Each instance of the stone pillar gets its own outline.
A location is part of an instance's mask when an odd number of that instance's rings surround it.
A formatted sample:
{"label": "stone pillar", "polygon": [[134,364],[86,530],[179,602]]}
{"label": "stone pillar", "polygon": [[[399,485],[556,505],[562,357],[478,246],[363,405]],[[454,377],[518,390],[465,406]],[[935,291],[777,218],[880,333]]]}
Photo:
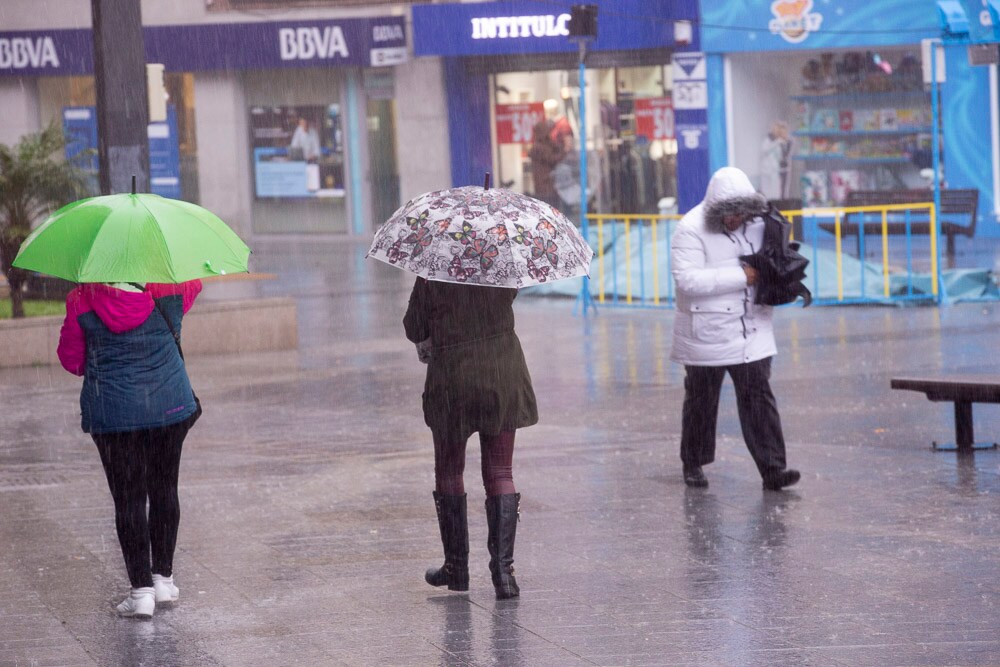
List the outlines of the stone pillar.
{"label": "stone pillar", "polygon": [[0,81],[0,117],[3,121],[0,125],[0,143],[13,146],[26,134],[37,132],[41,129],[38,88],[35,78],[26,78],[16,77],[12,78],[2,77]]}
{"label": "stone pillar", "polygon": [[248,109],[239,75],[231,72],[200,72],[195,75],[195,112],[198,174],[200,197],[199,204],[216,214],[232,228],[249,245],[252,235],[251,205],[253,196],[251,180],[251,159],[249,142]]}
{"label": "stone pillar", "polygon": [[146,90],[145,57],[140,3],[133,0],[91,0],[92,13],[95,87],[98,128],[98,152],[101,194],[130,192],[132,176],[136,178],[137,192],[149,192],[148,123],[148,100]]}

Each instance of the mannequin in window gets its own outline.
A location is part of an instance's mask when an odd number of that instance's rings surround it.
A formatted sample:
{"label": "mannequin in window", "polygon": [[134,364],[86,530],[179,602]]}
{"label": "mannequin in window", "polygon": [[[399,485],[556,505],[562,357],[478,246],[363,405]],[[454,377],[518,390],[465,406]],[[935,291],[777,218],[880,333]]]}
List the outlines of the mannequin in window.
{"label": "mannequin in window", "polygon": [[545,102],[546,117],[534,126],[533,130],[532,145],[529,151],[532,168],[532,177],[534,185],[534,197],[554,206],[559,206],[559,200],[554,186],[552,173],[554,168],[560,163],[565,153],[562,143],[552,138],[558,114],[558,102],[550,99]]}
{"label": "mannequin in window", "polygon": [[782,121],[775,121],[761,145],[760,162],[760,191],[769,200],[785,199],[787,195],[787,184],[789,168],[789,158],[792,146],[788,125]]}

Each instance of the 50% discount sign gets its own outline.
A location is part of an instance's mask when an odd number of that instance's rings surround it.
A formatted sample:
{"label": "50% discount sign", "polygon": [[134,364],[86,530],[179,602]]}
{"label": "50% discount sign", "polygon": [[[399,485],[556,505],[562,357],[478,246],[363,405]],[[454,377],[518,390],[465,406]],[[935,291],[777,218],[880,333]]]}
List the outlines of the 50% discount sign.
{"label": "50% discount sign", "polygon": [[525,143],[532,143],[533,129],[544,117],[544,106],[542,102],[536,103],[506,104],[496,104],[495,109],[495,120],[498,144]]}
{"label": "50% discount sign", "polygon": [[657,140],[675,138],[675,118],[672,100],[668,98],[635,99],[636,133],[643,136],[652,141]]}

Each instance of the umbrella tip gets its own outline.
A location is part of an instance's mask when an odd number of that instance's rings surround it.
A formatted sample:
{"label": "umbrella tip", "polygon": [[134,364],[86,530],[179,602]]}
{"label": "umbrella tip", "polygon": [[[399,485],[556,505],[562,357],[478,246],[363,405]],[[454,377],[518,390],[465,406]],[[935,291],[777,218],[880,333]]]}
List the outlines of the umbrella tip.
{"label": "umbrella tip", "polygon": [[131,177],[131,194],[135,195],[136,193],[136,175],[133,174]]}
{"label": "umbrella tip", "polygon": [[485,175],[484,189],[489,190],[491,186],[491,176],[490,172],[486,172]]}

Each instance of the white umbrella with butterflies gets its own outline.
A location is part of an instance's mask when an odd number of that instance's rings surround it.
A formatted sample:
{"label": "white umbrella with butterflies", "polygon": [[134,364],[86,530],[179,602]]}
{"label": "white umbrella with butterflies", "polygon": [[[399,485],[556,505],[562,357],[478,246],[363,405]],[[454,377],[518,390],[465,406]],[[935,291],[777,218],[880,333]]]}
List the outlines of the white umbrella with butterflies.
{"label": "white umbrella with butterflies", "polygon": [[503,189],[491,189],[487,187],[468,186],[425,193],[404,204],[378,230],[367,256],[372,257],[431,280],[499,287],[517,288],[587,275],[594,253],[571,221],[550,205],[530,197]]}

